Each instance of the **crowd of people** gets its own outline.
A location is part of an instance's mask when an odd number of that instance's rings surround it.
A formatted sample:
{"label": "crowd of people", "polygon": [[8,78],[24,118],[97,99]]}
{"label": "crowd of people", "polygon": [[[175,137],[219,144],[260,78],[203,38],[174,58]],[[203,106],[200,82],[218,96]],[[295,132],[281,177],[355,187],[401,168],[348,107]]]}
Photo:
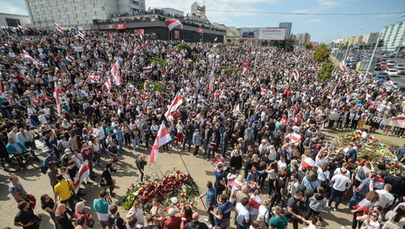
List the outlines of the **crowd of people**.
{"label": "crowd of people", "polygon": [[[85,38],[77,38],[68,33],[19,29],[1,29],[0,34],[0,109],[2,116],[0,149],[2,161],[19,156],[26,161],[38,151],[36,143],[43,142],[47,149],[46,156],[41,163],[41,172],[48,175],[53,192],[35,198],[26,192],[15,175],[10,176],[10,191],[18,204],[19,211],[13,225],[25,228],[38,228],[42,219],[33,213],[36,198],[40,199],[42,209],[49,213],[57,228],[75,228],[71,219],[76,219],[77,228],[93,227],[95,223],[103,228],[228,228],[232,221],[239,229],[252,228],[284,229],[289,223],[296,229],[300,223],[312,228],[320,228],[325,225],[322,216],[326,207],[337,212],[346,192],[353,196],[347,203],[353,214],[353,228],[390,228],[402,228],[405,221],[404,174],[399,170],[390,175],[383,162],[376,166],[357,157],[357,145],[350,143],[346,149],[340,149],[336,141],[328,143],[323,133],[324,129],[358,129],[370,131],[387,128],[377,120],[404,115],[404,96],[396,89],[375,83],[354,71],[334,70],[332,79],[322,82],[315,75],[322,65],[313,59],[312,51],[298,48],[291,53],[272,47],[243,44],[189,44],[191,51],[176,49],[176,41],[142,40],[131,34],[88,31]],[[127,217],[120,217],[117,206],[110,200],[114,195],[114,174],[120,171],[120,159],[127,150],[150,150],[162,122],[166,125],[173,139],[164,149],[182,149],[210,161],[215,165],[215,176],[207,184],[205,210],[208,216],[208,225],[199,221],[199,214],[190,207],[163,209],[163,200],[155,199],[151,211],[144,216],[141,203],[136,200]],[[84,212],[84,203],[80,201],[81,191],[77,191],[73,182],[83,162],[90,166],[90,178],[103,186],[92,206],[97,216]],[[183,104],[166,118],[164,114],[177,94],[183,97]],[[115,63],[119,63],[122,83],[118,86],[109,70]],[[135,163],[143,177],[147,157],[140,157]],[[166,64],[148,62],[152,57],[164,59]],[[103,168],[102,174],[95,174],[94,167]],[[60,111],[56,105],[56,96],[60,102]],[[231,219],[231,212],[235,212],[236,217]],[[250,66],[241,65],[246,60]],[[293,74],[294,69],[299,72],[298,76]],[[143,71],[150,66],[152,71]]]}

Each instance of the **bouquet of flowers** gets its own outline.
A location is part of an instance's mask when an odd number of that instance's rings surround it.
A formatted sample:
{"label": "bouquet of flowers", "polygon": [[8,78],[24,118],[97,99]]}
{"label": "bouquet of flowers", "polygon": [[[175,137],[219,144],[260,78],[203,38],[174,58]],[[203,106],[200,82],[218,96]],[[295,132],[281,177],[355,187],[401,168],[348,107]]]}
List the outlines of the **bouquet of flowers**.
{"label": "bouquet of flowers", "polygon": [[341,149],[345,147],[350,143],[354,143],[357,148],[357,156],[358,162],[361,158],[371,162],[375,166],[381,163],[385,163],[389,173],[391,174],[398,169],[405,170],[405,168],[402,164],[398,162],[397,156],[394,155],[391,151],[392,147],[388,147],[388,146],[382,143],[372,135],[358,130],[347,134],[339,139]]}
{"label": "bouquet of flowers", "polygon": [[149,212],[152,207],[152,202],[154,198],[158,198],[162,200],[165,207],[170,206],[176,206],[180,209],[183,204],[189,205],[193,207],[197,204],[199,191],[197,186],[190,175],[179,171],[176,171],[160,180],[150,180],[150,177],[145,177],[145,181],[138,184],[131,184],[123,200],[122,205],[125,209],[129,210],[132,206],[133,200],[139,200],[143,206],[144,212]]}

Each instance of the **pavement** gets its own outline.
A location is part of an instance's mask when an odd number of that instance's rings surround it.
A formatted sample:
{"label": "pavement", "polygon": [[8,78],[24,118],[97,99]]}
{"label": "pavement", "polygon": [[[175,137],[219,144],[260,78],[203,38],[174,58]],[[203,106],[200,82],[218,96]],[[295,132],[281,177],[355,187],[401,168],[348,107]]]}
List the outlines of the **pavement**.
{"label": "pavement", "polygon": [[[200,150],[200,156],[194,156],[189,152],[182,152],[177,148],[171,147],[169,151],[160,149],[156,163],[148,163],[145,168],[145,174],[150,176],[154,179],[159,179],[175,170],[179,170],[185,172],[189,171],[192,176],[199,187],[200,193],[206,193],[205,183],[209,180],[214,181],[214,166],[203,158]],[[38,168],[30,167],[15,173],[20,179],[21,183],[27,192],[34,195],[37,200],[37,205],[33,213],[38,214],[43,218],[40,229],[49,229],[54,228],[53,222],[50,218],[48,213],[41,209],[40,204],[40,196],[45,193],[53,197],[53,192],[47,175],[40,172]],[[149,155],[150,151],[143,148],[139,151],[135,152],[129,148],[125,148],[120,165],[124,169],[113,175],[116,185],[116,197],[111,199],[115,202],[119,202],[124,196],[130,184],[140,182],[140,175],[135,165],[135,159],[141,155]],[[14,218],[18,211],[17,205],[14,199],[8,190],[9,181],[8,180],[9,173],[2,169],[0,172],[0,211],[1,227],[17,228],[13,224]],[[324,228],[341,228],[351,225],[352,216],[345,205],[341,203],[339,211],[327,209],[320,215],[325,219]],[[96,213],[91,209],[93,199],[97,198],[99,192],[102,188],[98,187],[97,183],[93,182],[83,186],[85,195],[82,199],[86,202],[86,207],[85,211],[92,213],[94,218],[97,219]],[[201,216],[199,220],[204,222],[206,216],[203,205],[200,201],[194,210],[199,212]],[[125,217],[128,212],[121,207],[118,208],[121,216]],[[96,182],[100,181],[101,170],[95,168],[95,171],[98,176]],[[103,166],[108,159],[108,155],[102,155]],[[96,221],[94,228],[100,228],[100,224]],[[236,228],[232,222],[230,228]],[[345,200],[351,197],[345,196]],[[301,224],[300,228],[304,228]]]}

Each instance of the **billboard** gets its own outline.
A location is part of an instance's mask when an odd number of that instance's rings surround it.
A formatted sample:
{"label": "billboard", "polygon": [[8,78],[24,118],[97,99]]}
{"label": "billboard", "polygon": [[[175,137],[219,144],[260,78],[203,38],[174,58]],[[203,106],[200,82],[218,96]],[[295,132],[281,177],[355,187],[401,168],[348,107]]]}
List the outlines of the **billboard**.
{"label": "billboard", "polygon": [[266,28],[262,28],[259,32],[259,39],[262,40],[283,40],[285,39],[286,29],[284,28],[269,28],[271,29]]}
{"label": "billboard", "polygon": [[241,39],[244,40],[283,40],[285,39],[286,29],[284,28],[274,27],[272,28],[242,28],[240,29]]}
{"label": "billboard", "polygon": [[115,24],[115,29],[118,30],[125,30],[126,28],[126,24]]}

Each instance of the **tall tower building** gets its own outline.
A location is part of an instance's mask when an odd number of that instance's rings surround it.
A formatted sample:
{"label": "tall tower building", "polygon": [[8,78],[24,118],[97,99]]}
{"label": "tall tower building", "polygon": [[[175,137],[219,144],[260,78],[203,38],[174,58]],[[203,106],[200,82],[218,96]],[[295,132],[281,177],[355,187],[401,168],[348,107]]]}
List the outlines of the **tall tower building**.
{"label": "tall tower building", "polygon": [[280,25],[279,26],[280,28],[284,28],[286,29],[285,38],[286,39],[290,38],[291,34],[292,24],[291,22],[282,22],[278,24]]}

